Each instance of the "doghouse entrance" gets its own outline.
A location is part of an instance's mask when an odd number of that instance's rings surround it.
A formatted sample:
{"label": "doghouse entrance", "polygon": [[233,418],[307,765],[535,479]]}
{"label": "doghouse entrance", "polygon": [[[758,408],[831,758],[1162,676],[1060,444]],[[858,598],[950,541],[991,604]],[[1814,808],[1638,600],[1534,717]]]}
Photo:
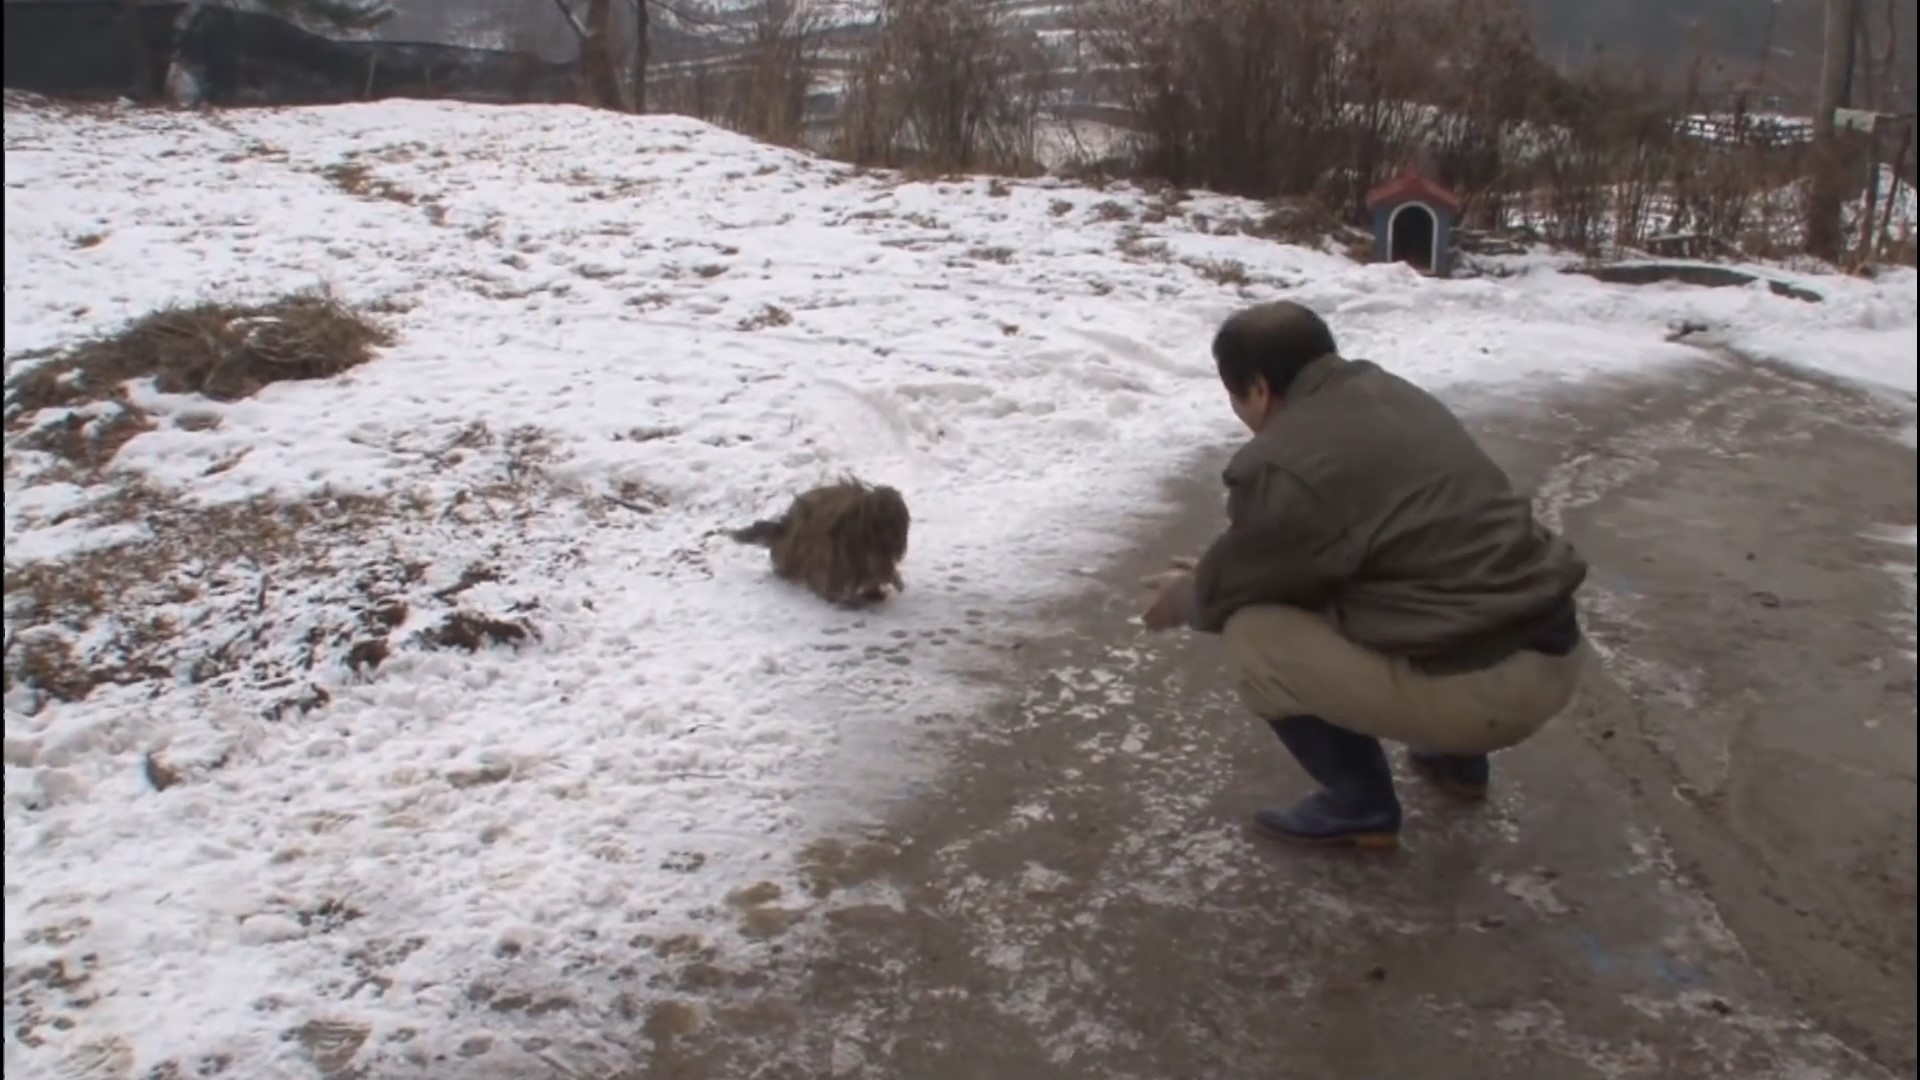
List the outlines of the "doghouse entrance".
{"label": "doghouse entrance", "polygon": [[1389,247],[1391,261],[1406,263],[1423,272],[1432,272],[1436,224],[1433,214],[1424,207],[1416,204],[1407,204],[1395,210],[1389,223]]}

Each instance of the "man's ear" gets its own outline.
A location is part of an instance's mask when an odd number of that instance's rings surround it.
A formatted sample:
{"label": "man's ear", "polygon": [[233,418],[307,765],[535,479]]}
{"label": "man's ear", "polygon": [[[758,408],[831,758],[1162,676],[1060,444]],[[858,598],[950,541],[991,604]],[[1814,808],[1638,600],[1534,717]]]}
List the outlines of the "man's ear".
{"label": "man's ear", "polygon": [[1266,412],[1270,414],[1281,402],[1280,396],[1273,391],[1272,386],[1265,375],[1255,375],[1250,390],[1250,396],[1253,396],[1253,388],[1257,388],[1259,400],[1264,402]]}

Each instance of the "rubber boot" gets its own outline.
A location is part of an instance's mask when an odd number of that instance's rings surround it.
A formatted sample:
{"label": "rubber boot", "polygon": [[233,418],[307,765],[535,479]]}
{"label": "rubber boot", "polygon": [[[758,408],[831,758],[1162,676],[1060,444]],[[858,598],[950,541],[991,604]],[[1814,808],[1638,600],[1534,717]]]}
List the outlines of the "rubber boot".
{"label": "rubber boot", "polygon": [[1460,756],[1410,751],[1408,757],[1415,770],[1450,796],[1468,801],[1482,801],[1486,799],[1490,782],[1490,761],[1487,755]]}
{"label": "rubber boot", "polygon": [[1388,847],[1395,846],[1403,818],[1386,755],[1377,739],[1342,729],[1315,716],[1297,716],[1268,721],[1271,727],[1300,765],[1324,789],[1288,807],[1263,809],[1255,814],[1255,825],[1266,834],[1292,842],[1333,846]]}

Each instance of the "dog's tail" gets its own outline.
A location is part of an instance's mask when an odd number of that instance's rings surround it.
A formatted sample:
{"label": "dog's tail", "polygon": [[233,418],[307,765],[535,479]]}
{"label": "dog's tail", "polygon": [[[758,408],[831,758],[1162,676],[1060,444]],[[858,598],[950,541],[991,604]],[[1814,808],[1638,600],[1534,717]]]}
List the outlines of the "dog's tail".
{"label": "dog's tail", "polygon": [[765,546],[770,545],[782,538],[787,532],[788,522],[785,517],[773,519],[764,519],[742,528],[728,531],[730,538],[739,543]]}

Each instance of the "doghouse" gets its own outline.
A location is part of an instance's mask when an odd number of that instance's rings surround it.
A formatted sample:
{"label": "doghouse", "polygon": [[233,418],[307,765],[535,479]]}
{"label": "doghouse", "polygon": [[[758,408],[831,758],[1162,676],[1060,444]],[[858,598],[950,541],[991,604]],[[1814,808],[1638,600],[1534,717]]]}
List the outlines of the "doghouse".
{"label": "doghouse", "polygon": [[1458,198],[1445,187],[1412,167],[1369,191],[1365,204],[1373,217],[1376,260],[1387,262],[1404,262],[1427,274],[1444,277],[1450,272],[1453,259],[1452,243],[1461,208]]}

